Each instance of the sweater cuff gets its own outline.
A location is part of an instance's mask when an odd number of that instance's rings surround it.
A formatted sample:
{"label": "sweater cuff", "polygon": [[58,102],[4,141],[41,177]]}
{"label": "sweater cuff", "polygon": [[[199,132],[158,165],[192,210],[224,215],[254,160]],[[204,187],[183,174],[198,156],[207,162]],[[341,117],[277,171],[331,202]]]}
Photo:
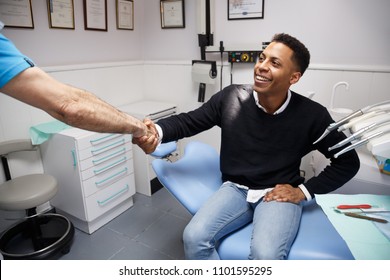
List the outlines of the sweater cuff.
{"label": "sweater cuff", "polygon": [[312,200],[312,196],[311,195],[304,185],[302,184],[301,184],[298,186],[304,194],[306,198],[307,202],[308,201]]}

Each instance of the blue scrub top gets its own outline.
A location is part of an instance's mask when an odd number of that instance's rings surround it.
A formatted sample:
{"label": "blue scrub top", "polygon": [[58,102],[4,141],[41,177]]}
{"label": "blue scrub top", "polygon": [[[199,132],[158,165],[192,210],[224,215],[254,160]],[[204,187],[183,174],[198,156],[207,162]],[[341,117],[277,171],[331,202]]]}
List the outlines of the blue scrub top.
{"label": "blue scrub top", "polygon": [[27,57],[20,52],[13,43],[2,34],[0,32],[0,89],[6,84],[13,78],[26,69],[34,66],[34,63]]}

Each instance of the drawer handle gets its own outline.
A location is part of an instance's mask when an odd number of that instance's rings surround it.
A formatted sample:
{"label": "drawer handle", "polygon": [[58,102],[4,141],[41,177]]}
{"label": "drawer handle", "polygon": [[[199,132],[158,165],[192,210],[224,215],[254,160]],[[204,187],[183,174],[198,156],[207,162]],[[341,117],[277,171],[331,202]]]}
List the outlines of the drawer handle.
{"label": "drawer handle", "polygon": [[121,145],[125,143],[125,139],[120,139],[122,140],[117,141],[103,147],[97,149],[91,150],[92,155],[94,155],[98,154],[103,151],[108,150],[110,148]]}
{"label": "drawer handle", "polygon": [[120,134],[109,134],[107,135],[106,135],[102,137],[96,139],[90,140],[90,143],[93,145],[99,144],[99,142],[103,142],[109,139],[110,138],[115,138],[121,136]]}
{"label": "drawer handle", "polygon": [[113,162],[113,163],[99,169],[93,171],[97,175],[114,167],[122,163],[126,162],[127,158],[128,157],[125,157],[121,158],[122,159],[115,161],[117,162]]}
{"label": "drawer handle", "polygon": [[74,149],[71,150],[71,151],[73,162],[73,167],[76,167],[77,166],[77,162],[76,153]]}
{"label": "drawer handle", "polygon": [[128,169],[126,166],[124,169],[110,176],[105,179],[102,180],[98,182],[96,182],[94,183],[98,186],[116,177],[118,177],[125,173],[127,173]]}
{"label": "drawer handle", "polygon": [[121,195],[127,191],[129,190],[129,186],[127,183],[126,186],[122,189],[116,193],[105,199],[101,201],[99,200],[97,200],[97,203],[101,206],[105,205],[106,204],[111,200]]}
{"label": "drawer handle", "polygon": [[121,154],[125,153],[126,149],[127,148],[123,148],[117,151],[112,153],[113,154],[108,155],[96,160],[92,160],[92,161],[94,164],[98,164],[114,157]]}

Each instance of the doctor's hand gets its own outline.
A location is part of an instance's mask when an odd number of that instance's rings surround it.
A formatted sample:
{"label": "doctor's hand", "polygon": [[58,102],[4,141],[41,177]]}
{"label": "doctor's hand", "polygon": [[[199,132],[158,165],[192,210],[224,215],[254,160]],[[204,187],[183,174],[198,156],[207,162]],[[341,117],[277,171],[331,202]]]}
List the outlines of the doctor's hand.
{"label": "doctor's hand", "polygon": [[159,136],[157,130],[153,122],[149,119],[146,119],[143,121],[147,128],[147,134],[143,136],[139,137],[133,137],[132,139],[132,143],[137,145],[147,154],[154,152],[157,146],[159,141],[158,142]]}
{"label": "doctor's hand", "polygon": [[305,199],[305,196],[299,187],[296,188],[288,184],[277,184],[275,187],[264,196],[264,201],[265,201],[269,202],[274,200],[280,202],[289,202],[297,204],[301,202],[301,201]]}

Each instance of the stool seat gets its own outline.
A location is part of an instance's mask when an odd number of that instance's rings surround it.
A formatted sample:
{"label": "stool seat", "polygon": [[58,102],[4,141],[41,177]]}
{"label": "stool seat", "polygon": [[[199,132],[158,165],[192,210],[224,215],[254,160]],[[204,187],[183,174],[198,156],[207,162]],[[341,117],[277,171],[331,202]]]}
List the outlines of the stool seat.
{"label": "stool seat", "polygon": [[45,203],[53,198],[57,191],[57,181],[53,176],[42,174],[32,174],[15,178],[0,185],[0,209],[5,210],[13,211],[29,209]]}

